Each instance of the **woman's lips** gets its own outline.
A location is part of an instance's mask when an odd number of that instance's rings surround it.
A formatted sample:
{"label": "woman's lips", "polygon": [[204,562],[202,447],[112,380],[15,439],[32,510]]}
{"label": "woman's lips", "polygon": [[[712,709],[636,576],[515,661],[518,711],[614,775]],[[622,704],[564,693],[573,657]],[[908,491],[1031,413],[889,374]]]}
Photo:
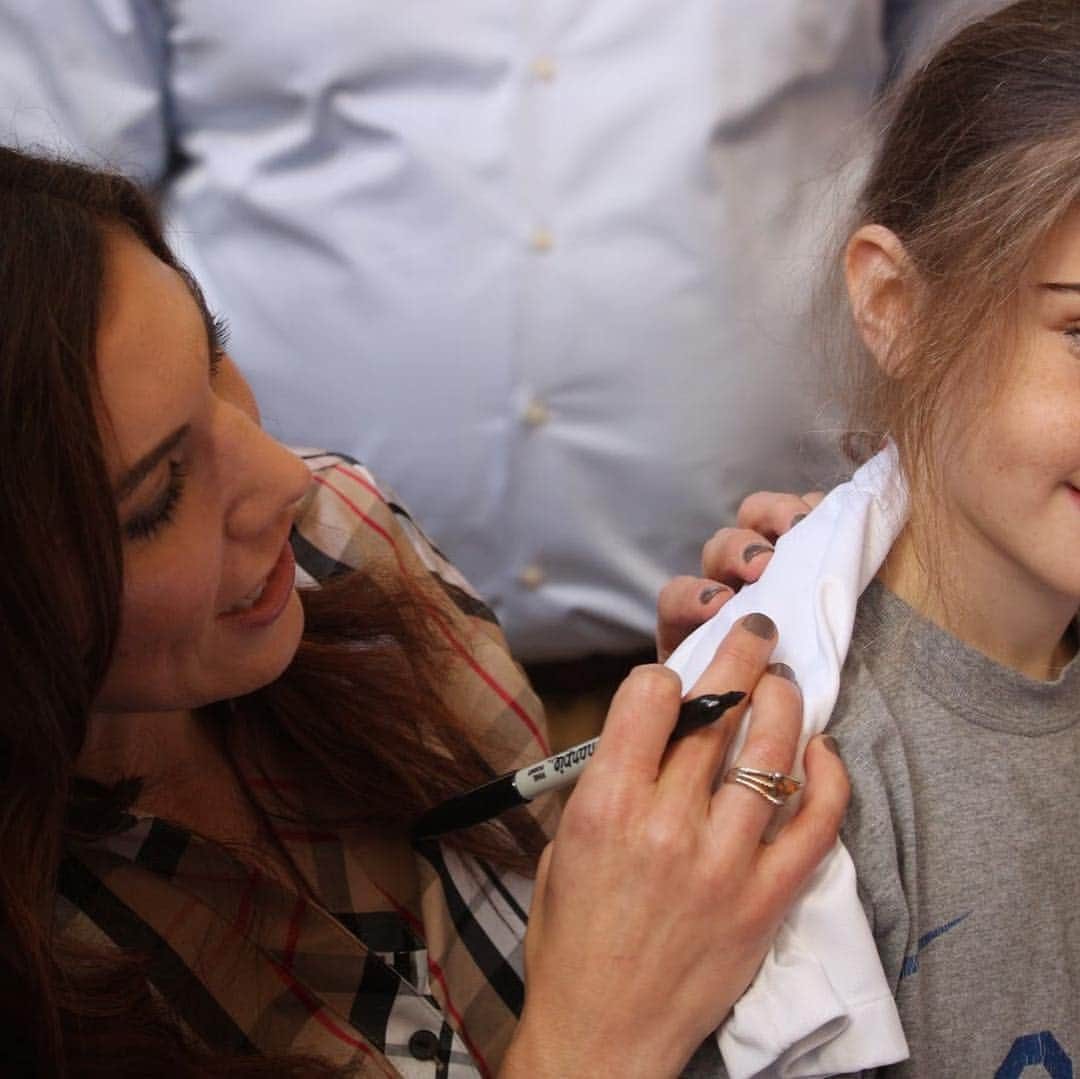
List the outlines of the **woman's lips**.
{"label": "woman's lips", "polygon": [[257,627],[272,623],[280,616],[289,601],[295,582],[295,562],[291,545],[286,541],[274,566],[260,589],[255,590],[235,607],[223,613],[220,617],[234,626]]}

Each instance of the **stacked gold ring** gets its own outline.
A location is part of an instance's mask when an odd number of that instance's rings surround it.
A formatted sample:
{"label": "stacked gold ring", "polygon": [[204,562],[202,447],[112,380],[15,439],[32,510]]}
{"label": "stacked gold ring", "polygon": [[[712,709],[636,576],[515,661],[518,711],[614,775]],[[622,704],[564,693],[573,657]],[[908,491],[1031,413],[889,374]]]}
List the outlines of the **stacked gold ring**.
{"label": "stacked gold ring", "polygon": [[768,771],[745,767],[734,767],[725,774],[725,782],[736,783],[756,792],[776,807],[785,805],[788,798],[799,790],[801,786],[800,781],[784,773],[773,771]]}

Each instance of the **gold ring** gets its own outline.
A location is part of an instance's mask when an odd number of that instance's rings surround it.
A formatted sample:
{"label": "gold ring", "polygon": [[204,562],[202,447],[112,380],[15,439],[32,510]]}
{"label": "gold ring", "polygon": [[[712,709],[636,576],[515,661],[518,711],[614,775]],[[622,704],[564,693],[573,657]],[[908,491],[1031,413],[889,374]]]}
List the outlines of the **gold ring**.
{"label": "gold ring", "polygon": [[800,789],[802,783],[793,777],[784,773],[744,767],[734,767],[725,774],[725,782],[736,783],[758,793],[774,806],[784,806],[788,798]]}

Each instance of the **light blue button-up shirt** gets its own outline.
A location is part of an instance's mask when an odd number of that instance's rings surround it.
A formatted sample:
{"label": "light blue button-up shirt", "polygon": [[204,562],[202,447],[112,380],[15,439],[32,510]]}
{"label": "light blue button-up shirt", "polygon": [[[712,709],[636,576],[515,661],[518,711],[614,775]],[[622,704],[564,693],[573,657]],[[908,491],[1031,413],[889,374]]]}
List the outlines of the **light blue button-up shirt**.
{"label": "light blue button-up shirt", "polygon": [[636,649],[651,636],[657,590],[673,572],[696,572],[701,543],[754,488],[798,489],[829,482],[835,473],[823,448],[835,426],[818,407],[820,378],[807,313],[838,196],[836,179],[861,134],[861,120],[886,72],[884,0],[187,0],[5,0],[0,8],[0,139],[52,146],[135,173],[160,189],[173,240],[233,329],[233,355],[253,381],[269,429],[292,442],[325,445],[357,456],[391,479],[437,541],[496,608],[520,657],[535,659]]}

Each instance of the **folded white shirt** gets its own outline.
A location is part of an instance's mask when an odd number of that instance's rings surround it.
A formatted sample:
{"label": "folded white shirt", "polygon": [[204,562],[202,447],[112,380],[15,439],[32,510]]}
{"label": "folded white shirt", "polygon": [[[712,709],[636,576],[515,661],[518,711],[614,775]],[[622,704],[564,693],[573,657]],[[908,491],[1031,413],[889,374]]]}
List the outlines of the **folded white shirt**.
{"label": "folded white shirt", "polygon": [[[857,894],[854,868],[846,849],[838,841],[788,915],[756,978],[717,1035],[730,1078],[825,1076],[882,1066],[907,1058],[908,1050],[893,997]],[[779,642],[772,658],[794,669],[805,701],[797,776],[801,777],[802,750],[809,738],[825,729],[837,697],[840,675],[850,643],[857,601],[890,549],[906,517],[907,498],[894,447],[890,444],[826,497],[810,515],[779,540],[769,566],[759,581],[742,589],[717,615],[691,635],[667,661],[688,691],[706,667],[729,628],[751,610],[768,614],[779,628]],[[735,761],[745,735],[746,719],[724,767]],[[781,813],[793,812],[795,799]]]}

